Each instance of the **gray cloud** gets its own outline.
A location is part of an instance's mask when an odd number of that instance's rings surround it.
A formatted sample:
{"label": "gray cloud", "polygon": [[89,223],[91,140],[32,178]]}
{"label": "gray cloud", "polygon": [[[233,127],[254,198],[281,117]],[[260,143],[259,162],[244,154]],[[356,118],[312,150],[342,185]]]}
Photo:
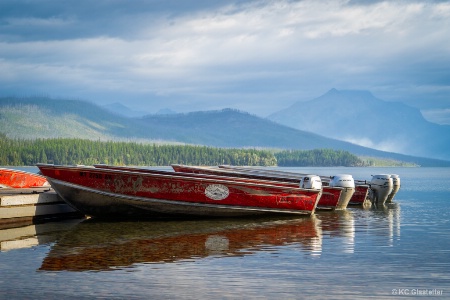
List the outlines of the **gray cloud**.
{"label": "gray cloud", "polygon": [[387,100],[403,101],[424,109],[449,109],[450,71],[450,3],[446,1],[308,1],[156,1],[123,1],[117,0],[64,2],[53,0],[36,1],[1,1],[0,9],[0,94],[45,94],[68,98],[82,98],[103,104],[120,101],[132,107],[155,111],[167,107],[177,111],[183,111],[232,107],[266,116],[299,100],[309,100],[334,87],[340,89],[364,89],[372,91],[377,97]]}

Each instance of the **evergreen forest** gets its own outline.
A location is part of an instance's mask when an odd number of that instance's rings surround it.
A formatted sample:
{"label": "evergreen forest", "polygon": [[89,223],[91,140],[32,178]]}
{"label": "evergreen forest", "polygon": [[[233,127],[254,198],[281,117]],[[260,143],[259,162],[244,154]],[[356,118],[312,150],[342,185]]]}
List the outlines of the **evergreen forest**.
{"label": "evergreen forest", "polygon": [[40,163],[80,165],[105,164],[120,165],[149,166],[168,166],[172,164],[205,165],[217,165],[221,164],[255,166],[336,166],[361,166],[365,163],[354,155],[346,151],[325,149],[307,150],[287,150],[281,151],[250,149],[218,148],[206,146],[145,144],[134,142],[98,141],[64,138],[27,140],[23,139],[11,139],[0,133],[0,166],[30,166]]}
{"label": "evergreen forest", "polygon": [[277,161],[277,165],[281,167],[309,166],[320,167],[343,166],[364,166],[364,162],[354,155],[347,151],[327,149],[315,149],[313,150],[291,150],[281,151],[275,154]]}

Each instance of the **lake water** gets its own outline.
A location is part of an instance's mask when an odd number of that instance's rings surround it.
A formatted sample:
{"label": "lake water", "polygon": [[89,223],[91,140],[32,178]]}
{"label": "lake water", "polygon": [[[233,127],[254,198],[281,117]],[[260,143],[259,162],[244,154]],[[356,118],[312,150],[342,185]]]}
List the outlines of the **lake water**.
{"label": "lake water", "polygon": [[347,173],[358,179],[370,179],[374,173],[395,173],[401,176],[401,188],[391,205],[375,208],[349,207],[346,211],[318,212],[312,217],[293,217],[253,219],[146,222],[104,222],[72,220],[4,230],[0,231],[0,237],[11,236],[10,240],[3,242],[0,254],[0,299],[269,299],[306,299],[414,298],[419,297],[450,298],[450,168],[282,168],[295,171],[326,175]]}

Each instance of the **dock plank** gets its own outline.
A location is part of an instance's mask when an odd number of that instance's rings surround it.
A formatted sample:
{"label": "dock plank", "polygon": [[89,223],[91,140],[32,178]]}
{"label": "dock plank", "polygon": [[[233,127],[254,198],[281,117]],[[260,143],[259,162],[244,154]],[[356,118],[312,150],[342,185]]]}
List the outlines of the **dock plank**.
{"label": "dock plank", "polygon": [[18,194],[0,194],[0,207],[9,206],[33,205],[42,204],[54,203],[58,202],[62,202],[59,196],[53,191],[45,192],[34,194],[26,194],[22,193]]}
{"label": "dock plank", "polygon": [[33,217],[47,215],[52,215],[70,213],[77,212],[72,208],[63,202],[58,204],[36,205],[17,206],[7,207],[0,207],[0,219],[8,219],[24,217]]}

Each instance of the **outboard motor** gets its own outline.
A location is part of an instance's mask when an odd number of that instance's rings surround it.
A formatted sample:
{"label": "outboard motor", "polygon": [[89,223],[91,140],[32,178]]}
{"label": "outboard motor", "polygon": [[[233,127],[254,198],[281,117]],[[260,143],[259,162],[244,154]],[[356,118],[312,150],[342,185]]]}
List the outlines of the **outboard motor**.
{"label": "outboard motor", "polygon": [[330,181],[329,184],[330,187],[339,187],[343,188],[343,190],[336,206],[336,209],[345,209],[350,201],[350,200],[353,195],[355,191],[355,183],[353,178],[352,175],[346,174],[337,174],[339,175],[332,176]]}
{"label": "outboard motor", "polygon": [[355,183],[353,178],[352,175],[346,174],[339,174],[332,177],[330,182],[329,185],[331,187],[344,187],[355,188]]}
{"label": "outboard motor", "polygon": [[372,203],[383,204],[384,204],[388,197],[391,193],[393,189],[393,180],[389,174],[380,174],[378,175],[372,175],[372,178],[370,184],[369,184],[371,189],[372,195]]}
{"label": "outboard motor", "polygon": [[322,188],[322,182],[319,176],[313,175],[306,175],[300,180],[300,184],[299,187],[303,189],[308,189],[321,190]]}
{"label": "outboard motor", "polygon": [[400,179],[399,175],[395,174],[392,174],[390,175],[393,181],[393,189],[391,193],[389,195],[386,201],[387,202],[389,203],[392,202],[393,198],[400,188]]}

